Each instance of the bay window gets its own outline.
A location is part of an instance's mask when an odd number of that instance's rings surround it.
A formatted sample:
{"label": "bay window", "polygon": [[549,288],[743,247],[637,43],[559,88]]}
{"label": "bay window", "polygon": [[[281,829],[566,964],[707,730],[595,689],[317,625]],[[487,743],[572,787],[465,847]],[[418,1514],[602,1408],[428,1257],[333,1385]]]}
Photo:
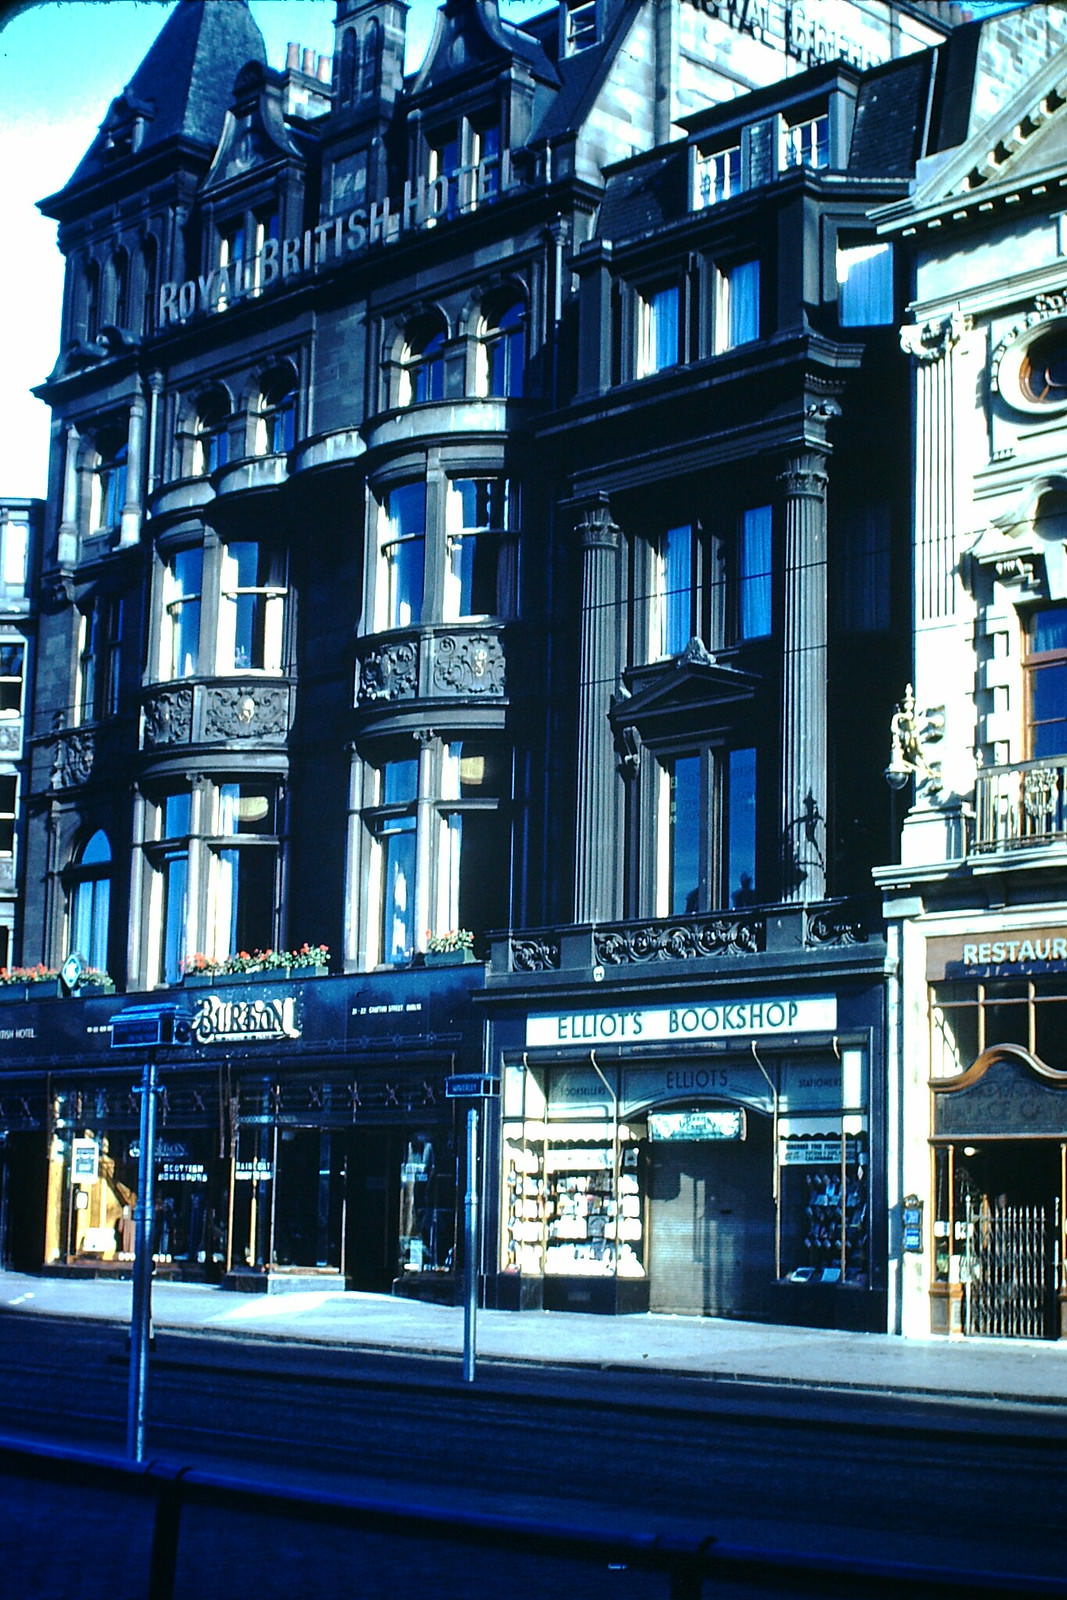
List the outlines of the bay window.
{"label": "bay window", "polygon": [[426,533],[426,485],[424,480],[396,486],[389,491],[381,508],[381,550],[384,578],[383,612],[378,625],[387,628],[407,626],[420,620],[422,614]]}
{"label": "bay window", "polygon": [[230,541],[221,548],[220,596],[216,669],[221,672],[254,669],[277,672],[282,669],[284,616],[286,591],[282,577],[283,564],[280,552],[259,543]]}
{"label": "bay window", "polygon": [[245,950],[273,948],[277,945],[282,823],[280,787],[275,779],[236,780],[204,778],[149,798],[145,851],[151,869],[149,917],[150,935],[149,970],[156,982],[176,982],[191,956],[199,952],[214,960]]}
{"label": "bay window", "polygon": [[198,547],[178,551],[169,559],[164,570],[162,583],[163,601],[159,677],[164,680],[193,676],[199,670],[200,622],[203,581],[203,550]]}
{"label": "bay window", "polygon": [[514,536],[519,521],[514,504],[518,493],[509,479],[497,476],[450,478],[447,483],[445,520],[447,553],[442,614],[445,621],[484,615],[507,615],[511,612],[514,583]]}
{"label": "bay window", "polygon": [[362,815],[372,849],[369,896],[362,898],[370,960],[394,965],[409,961],[430,933],[463,927],[479,935],[506,920],[508,897],[508,824],[501,800],[508,787],[507,756],[501,747],[490,738],[468,737],[445,740],[425,738],[421,759],[400,754],[368,770],[368,802]]}

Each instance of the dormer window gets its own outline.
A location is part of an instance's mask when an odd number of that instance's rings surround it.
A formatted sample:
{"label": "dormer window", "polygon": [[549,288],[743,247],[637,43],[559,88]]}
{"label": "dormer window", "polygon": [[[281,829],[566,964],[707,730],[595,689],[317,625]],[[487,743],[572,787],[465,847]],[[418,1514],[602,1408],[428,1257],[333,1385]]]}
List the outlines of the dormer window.
{"label": "dormer window", "polygon": [[495,201],[503,188],[501,125],[497,108],[493,106],[429,129],[427,135],[427,176],[431,187],[430,204],[433,219],[451,218]]}
{"label": "dormer window", "polygon": [[597,13],[597,0],[564,0],[564,35],[565,53],[569,55],[576,53],[596,43],[598,36]]}
{"label": "dormer window", "polygon": [[786,168],[797,167],[823,168],[829,163],[829,115],[824,113],[808,119],[785,125],[782,135],[782,166]]}
{"label": "dormer window", "polygon": [[780,174],[796,167],[825,168],[830,161],[830,115],[825,110],[791,120],[777,112],[739,130],[723,131],[700,142],[694,149],[692,171],[692,208],[697,211],[730,199],[738,194],[773,181]]}

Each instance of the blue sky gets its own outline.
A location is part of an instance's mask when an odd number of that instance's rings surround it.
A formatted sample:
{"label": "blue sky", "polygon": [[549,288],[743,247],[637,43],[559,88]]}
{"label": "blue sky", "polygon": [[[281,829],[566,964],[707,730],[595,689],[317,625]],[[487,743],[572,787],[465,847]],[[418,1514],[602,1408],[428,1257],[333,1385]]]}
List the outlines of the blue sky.
{"label": "blue sky", "polygon": [[[46,493],[49,410],[27,392],[49,373],[58,352],[63,263],[55,244],[55,224],[38,213],[35,202],[63,187],[90,143],[113,98],[129,82],[171,10],[171,0],[39,0],[32,4],[4,7],[0,38],[0,211],[5,220],[5,243],[0,255],[0,311],[5,353],[0,376],[0,495],[34,496]],[[271,66],[283,67],[290,40],[323,53],[332,53],[334,0],[251,0],[251,9],[263,33]],[[419,65],[432,30],[438,0],[412,0],[408,24],[408,71]],[[545,10],[544,0],[502,0],[501,15],[513,21]]]}

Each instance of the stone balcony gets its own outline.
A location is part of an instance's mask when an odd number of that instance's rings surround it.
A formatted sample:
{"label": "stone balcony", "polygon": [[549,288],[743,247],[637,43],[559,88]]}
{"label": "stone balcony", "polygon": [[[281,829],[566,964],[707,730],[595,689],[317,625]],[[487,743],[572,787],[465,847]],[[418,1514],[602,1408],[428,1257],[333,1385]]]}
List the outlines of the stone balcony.
{"label": "stone balcony", "polygon": [[503,704],[507,691],[507,663],[503,627],[498,623],[470,623],[417,628],[364,637],[357,642],[358,671],[357,706],[365,712],[423,699],[473,700],[483,703]]}
{"label": "stone balcony", "polygon": [[244,676],[235,678],[205,679],[165,683],[145,690],[142,695],[141,749],[145,752],[160,752],[177,747],[200,746],[285,746],[291,729],[295,706],[295,684],[289,679]]}
{"label": "stone balcony", "polygon": [[779,957],[863,945],[882,936],[873,905],[856,900],[835,900],[814,904],[717,911],[659,919],[642,919],[593,925],[570,925],[548,930],[517,930],[490,935],[490,978],[552,973],[613,972],[620,977],[650,967],[665,971],[695,962],[711,962],[741,969],[754,958],[766,955]]}
{"label": "stone balcony", "polygon": [[975,789],[975,811],[970,840],[970,853],[981,854],[1067,845],[1067,758],[985,768],[978,772]]}

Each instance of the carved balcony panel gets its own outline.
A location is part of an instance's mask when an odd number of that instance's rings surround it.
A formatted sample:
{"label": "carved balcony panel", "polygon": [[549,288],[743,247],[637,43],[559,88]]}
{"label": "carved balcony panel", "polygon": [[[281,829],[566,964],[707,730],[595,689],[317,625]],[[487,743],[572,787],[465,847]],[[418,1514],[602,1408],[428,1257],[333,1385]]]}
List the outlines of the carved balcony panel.
{"label": "carved balcony panel", "polygon": [[844,900],[805,907],[806,919],[804,942],[806,947],[844,947],[867,942],[869,918],[866,908],[857,902]]}
{"label": "carved balcony panel", "polygon": [[733,914],[688,916],[672,919],[622,923],[597,929],[594,935],[596,961],[603,966],[683,961],[693,959],[754,955],[765,949],[766,928],[763,916],[746,912]]}
{"label": "carved balcony panel", "polygon": [[295,697],[293,684],[287,680],[247,679],[241,678],[165,684],[145,691],[143,698],[142,749],[150,752],[191,745],[243,744],[277,746],[286,744],[292,724]]}
{"label": "carved balcony panel", "polygon": [[114,784],[118,765],[132,753],[130,743],[131,729],[126,722],[107,721],[103,723],[58,730],[51,739],[51,769],[49,787],[54,792],[81,788],[96,781]]}
{"label": "carved balcony panel", "polygon": [[0,717],[0,757],[8,759],[17,758],[22,752],[24,726],[22,718],[17,716]]}
{"label": "carved balcony panel", "polygon": [[455,624],[421,629],[408,633],[371,636],[357,642],[358,663],[357,706],[366,711],[423,699],[502,703],[507,693],[506,650],[500,625]]}
{"label": "carved balcony panel", "polygon": [[975,813],[971,849],[977,854],[1067,844],[1067,758],[982,769],[977,776],[975,794]]}

